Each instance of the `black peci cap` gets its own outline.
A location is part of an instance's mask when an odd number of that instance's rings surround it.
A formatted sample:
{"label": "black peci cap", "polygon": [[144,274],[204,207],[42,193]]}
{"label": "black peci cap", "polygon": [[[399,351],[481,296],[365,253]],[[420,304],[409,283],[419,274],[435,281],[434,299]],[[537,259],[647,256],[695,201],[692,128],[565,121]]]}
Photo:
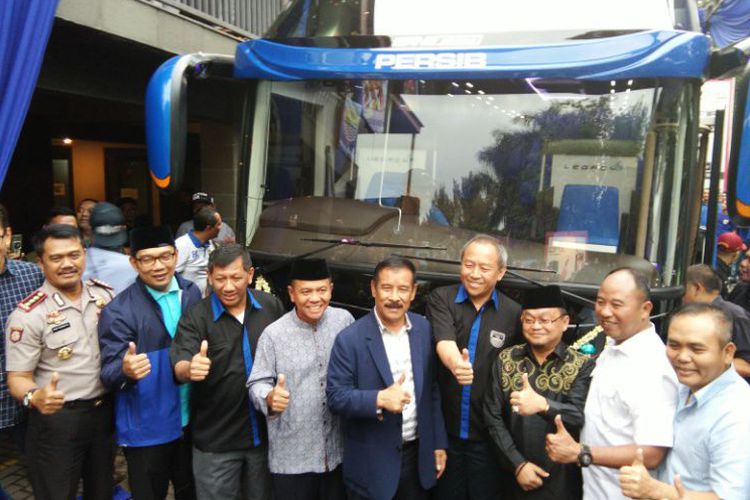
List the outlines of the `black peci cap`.
{"label": "black peci cap", "polygon": [[522,305],[524,309],[557,308],[561,308],[566,309],[566,305],[562,295],[560,287],[555,285],[550,285],[529,290],[525,293]]}
{"label": "black peci cap", "polygon": [[325,259],[299,259],[292,262],[289,280],[293,280],[316,281],[332,277]]}
{"label": "black peci cap", "polygon": [[175,242],[170,229],[168,226],[160,226],[154,227],[150,226],[148,227],[137,227],[132,230],[130,236],[130,247],[131,255],[135,255],[138,251],[151,248],[155,248],[167,246],[174,246]]}

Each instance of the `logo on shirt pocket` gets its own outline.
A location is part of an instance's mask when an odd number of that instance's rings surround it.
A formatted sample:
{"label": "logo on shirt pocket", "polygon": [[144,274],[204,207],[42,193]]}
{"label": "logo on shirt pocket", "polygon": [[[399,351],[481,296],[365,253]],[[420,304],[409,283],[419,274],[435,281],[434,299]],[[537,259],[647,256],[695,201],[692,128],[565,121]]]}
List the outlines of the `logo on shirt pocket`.
{"label": "logo on shirt pocket", "polygon": [[495,330],[491,330],[489,339],[491,346],[498,349],[502,348],[505,343],[506,338],[506,334]]}

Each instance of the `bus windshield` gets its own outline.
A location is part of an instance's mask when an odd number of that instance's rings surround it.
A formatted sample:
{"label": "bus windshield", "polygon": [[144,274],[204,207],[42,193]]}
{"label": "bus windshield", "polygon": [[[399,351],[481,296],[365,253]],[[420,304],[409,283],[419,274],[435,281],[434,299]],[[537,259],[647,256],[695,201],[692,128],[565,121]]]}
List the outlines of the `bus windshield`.
{"label": "bus windshield", "polygon": [[[497,236],[509,249],[511,265],[539,271],[524,271],[529,277],[550,282],[597,284],[610,269],[626,265],[638,267],[649,274],[655,287],[680,284],[678,273],[688,255],[690,207],[685,202],[690,184],[690,151],[697,133],[693,128],[697,82],[672,79],[592,81],[529,78],[513,80],[388,80],[260,82],[254,128],[266,132],[254,137],[249,193],[257,193],[257,202],[248,206],[248,219],[254,251],[271,256],[308,252],[323,245],[308,238],[341,238],[429,247],[397,251],[417,259],[422,273],[456,273],[450,262],[458,260],[462,244],[476,232]],[[332,262],[369,269],[393,249],[348,247],[334,248],[323,255]]]}

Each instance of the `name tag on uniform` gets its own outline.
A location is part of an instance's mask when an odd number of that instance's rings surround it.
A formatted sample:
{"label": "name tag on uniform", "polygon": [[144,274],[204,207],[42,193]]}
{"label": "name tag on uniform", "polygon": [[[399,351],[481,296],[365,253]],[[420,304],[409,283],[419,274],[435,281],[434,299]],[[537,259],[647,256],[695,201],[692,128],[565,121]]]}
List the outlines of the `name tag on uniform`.
{"label": "name tag on uniform", "polygon": [[490,335],[490,342],[493,348],[502,348],[505,342],[506,338],[506,334],[495,330],[491,330]]}
{"label": "name tag on uniform", "polygon": [[71,326],[70,323],[65,323],[63,324],[58,325],[54,327],[53,327],[51,331],[54,333],[68,328]]}

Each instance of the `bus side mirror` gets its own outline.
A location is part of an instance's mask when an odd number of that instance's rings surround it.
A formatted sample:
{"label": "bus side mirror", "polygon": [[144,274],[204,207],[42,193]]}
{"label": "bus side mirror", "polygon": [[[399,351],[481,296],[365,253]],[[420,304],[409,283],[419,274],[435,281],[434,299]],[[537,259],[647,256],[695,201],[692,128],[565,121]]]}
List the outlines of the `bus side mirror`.
{"label": "bus side mirror", "polygon": [[177,191],[181,184],[184,172],[186,144],[187,140],[187,92],[190,78],[231,77],[233,72],[234,60],[232,56],[197,53],[173,57],[162,64],[150,79],[146,93],[146,137],[148,162],[153,182],[162,190],[169,193]]}

